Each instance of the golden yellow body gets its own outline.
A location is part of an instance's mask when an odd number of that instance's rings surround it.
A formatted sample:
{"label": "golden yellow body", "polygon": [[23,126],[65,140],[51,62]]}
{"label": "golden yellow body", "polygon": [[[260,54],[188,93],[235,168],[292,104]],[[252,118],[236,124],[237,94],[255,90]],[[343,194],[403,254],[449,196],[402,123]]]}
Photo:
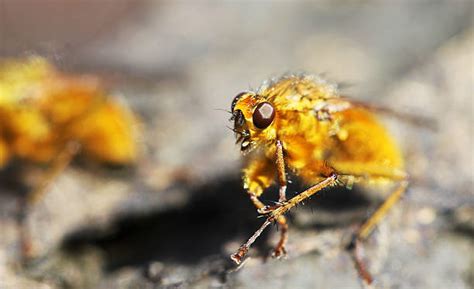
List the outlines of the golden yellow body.
{"label": "golden yellow body", "polygon": [[[243,176],[244,187],[259,212],[267,216],[267,220],[257,232],[232,256],[233,260],[239,263],[252,243],[269,223],[276,221],[281,228],[281,239],[275,250],[275,255],[280,256],[286,252],[284,248],[287,238],[287,225],[284,214],[298,203],[326,187],[337,185],[350,185],[354,182],[378,182],[382,181],[401,182],[400,188],[396,190],[361,228],[356,237],[360,239],[366,238],[387,211],[401,196],[406,186],[406,177],[402,155],[395,142],[375,116],[376,108],[340,96],[335,85],[330,84],[317,76],[307,75],[291,75],[265,83],[256,91],[243,92],[236,96],[232,104],[232,118],[237,139],[246,160]],[[310,188],[289,200],[286,199],[286,174],[287,170],[298,177]],[[267,206],[258,199],[266,189],[277,181],[280,186],[280,199],[276,206]],[[360,274],[364,275],[361,263],[357,260]],[[369,282],[367,273],[364,279]]]}
{"label": "golden yellow body", "polygon": [[136,119],[127,107],[110,98],[100,86],[97,79],[89,76],[76,76],[66,75],[58,71],[43,58],[33,57],[23,60],[6,60],[0,63],[0,168],[13,158],[42,163],[50,163],[72,142],[79,144],[82,154],[99,162],[118,164],[131,164],[136,158],[137,153],[135,137]]}

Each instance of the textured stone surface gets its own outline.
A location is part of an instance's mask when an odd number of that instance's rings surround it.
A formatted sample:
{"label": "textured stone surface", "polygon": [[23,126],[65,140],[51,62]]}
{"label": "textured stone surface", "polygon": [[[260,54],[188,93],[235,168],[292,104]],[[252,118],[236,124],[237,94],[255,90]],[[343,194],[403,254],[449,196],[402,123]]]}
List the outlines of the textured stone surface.
{"label": "textured stone surface", "polygon": [[[266,78],[290,71],[324,72],[327,78],[341,83],[345,94],[434,119],[438,128],[435,132],[391,119],[387,123],[400,142],[406,155],[408,168],[414,180],[405,199],[364,245],[366,257],[377,279],[375,288],[473,288],[474,255],[473,134],[474,33],[471,1],[451,1],[431,3],[416,1],[362,1],[346,5],[325,0],[315,4],[282,2],[271,3],[231,2],[220,4],[208,2],[122,1],[112,9],[105,4],[74,5],[58,4],[58,11],[32,9],[36,6],[4,1],[0,5],[0,38],[0,56],[17,55],[38,51],[54,59],[66,69],[100,74],[143,118],[143,158],[134,170],[113,171],[83,163],[68,168],[52,185],[44,200],[29,211],[27,218],[32,232],[38,258],[24,269],[18,266],[18,231],[15,219],[19,189],[2,181],[0,189],[0,288],[362,288],[349,257],[342,247],[352,230],[354,221],[363,217],[374,202],[362,193],[334,192],[312,200],[292,213],[288,258],[280,261],[264,258],[278,237],[275,228],[269,230],[250,252],[251,258],[237,272],[227,257],[262,223],[241,188],[238,155],[232,134],[226,127],[229,114],[218,109],[229,109],[231,98],[241,90],[257,86]],[[37,13],[29,22],[17,20],[20,15],[31,15]],[[66,17],[75,11],[78,17]]]}

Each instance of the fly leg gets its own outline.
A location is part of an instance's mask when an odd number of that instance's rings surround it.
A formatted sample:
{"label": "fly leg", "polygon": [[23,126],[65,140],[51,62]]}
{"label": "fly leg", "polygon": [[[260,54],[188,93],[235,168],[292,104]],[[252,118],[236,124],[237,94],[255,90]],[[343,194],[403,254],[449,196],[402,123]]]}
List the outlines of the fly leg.
{"label": "fly leg", "polygon": [[27,205],[33,205],[42,199],[52,181],[64,171],[74,157],[79,152],[80,146],[77,142],[71,142],[66,144],[64,148],[54,159],[50,167],[47,171],[42,181],[37,188],[27,194]]}
{"label": "fly leg", "polygon": [[309,198],[323,189],[337,184],[337,179],[338,175],[336,173],[332,173],[331,175],[320,182],[304,191],[292,198],[276,206],[266,207],[260,211],[266,212],[270,220],[275,220],[286,213],[291,209],[303,201]]}
{"label": "fly leg", "polygon": [[41,183],[33,190],[27,194],[25,199],[20,202],[19,209],[20,213],[18,222],[19,222],[21,253],[23,260],[28,260],[34,255],[31,236],[26,223],[26,213],[29,207],[31,207],[41,200],[44,196],[49,185],[52,181],[64,171],[74,157],[80,151],[80,147],[76,142],[67,143],[64,148],[55,158],[42,179]]}
{"label": "fly leg", "polygon": [[[269,220],[267,219],[264,223],[245,244],[243,244],[235,254],[231,255],[231,259],[237,264],[240,264],[242,260],[247,253],[251,244],[255,242],[258,237],[264,230],[267,226],[271,224],[273,220]],[[284,246],[288,238],[287,233],[288,227],[285,216],[280,216],[277,220],[277,222],[281,231],[281,236],[279,241],[275,249],[276,250],[280,247],[284,250]],[[249,192],[249,196],[252,202],[257,209],[260,210],[265,207],[265,206],[254,193]],[[276,256],[274,251],[273,256],[278,257],[280,256]],[[283,252],[286,253],[286,251]]]}
{"label": "fly leg", "polygon": [[[278,177],[279,185],[279,203],[282,203],[286,201],[286,197],[287,181],[286,177],[285,164],[283,152],[283,147],[282,143],[278,140],[276,144],[277,149],[276,152],[276,161]],[[288,225],[284,216],[280,216],[275,220],[278,222],[280,231],[280,239],[275,248],[273,252],[273,257],[279,258],[286,255],[286,251],[285,246],[288,239]]]}
{"label": "fly leg", "polygon": [[[271,220],[267,220],[244,245],[239,248],[238,252],[232,255],[231,259],[238,264],[240,263],[248,251],[250,246],[271,222],[276,221],[279,227],[280,233],[280,238],[273,252],[272,256],[278,258],[286,255],[286,251],[285,246],[288,239],[288,224],[285,217],[283,215]],[[287,183],[283,150],[283,146],[281,142],[277,140],[276,147],[276,158],[277,176],[280,188],[279,189],[279,199],[278,203],[280,204],[286,201],[286,193]],[[259,199],[256,193],[249,192],[249,197],[259,213],[265,213],[265,208],[268,208]]]}
{"label": "fly leg", "polygon": [[240,247],[238,251],[230,256],[230,257],[236,264],[240,264],[247,253],[250,247],[261,234],[265,229],[266,227],[272,223],[272,221],[268,219],[267,219],[257,231],[249,238],[247,242]]}
{"label": "fly leg", "polygon": [[362,241],[366,240],[374,229],[387,214],[390,210],[402,197],[407,189],[408,183],[405,179],[404,181],[401,181],[397,187],[372,215],[366,220],[352,238],[351,242],[348,247],[351,252],[351,256],[354,262],[357,271],[360,277],[365,283],[369,285],[373,282],[373,278],[367,269],[362,259],[361,253],[361,249],[360,245]]}
{"label": "fly leg", "polygon": [[373,282],[373,278],[367,269],[361,257],[361,248],[360,243],[366,239],[374,229],[387,214],[392,207],[400,200],[406,190],[408,183],[406,175],[395,172],[378,172],[375,170],[367,175],[338,174],[334,172],[328,177],[289,200],[285,201],[273,206],[266,206],[258,210],[262,213],[267,214],[267,221],[249,240],[245,245],[249,246],[261,232],[270,222],[276,220],[298,204],[327,187],[339,184],[338,176],[345,177],[350,177],[357,182],[372,178],[384,178],[399,182],[399,185],[382,204],[362,225],[353,238],[348,248],[351,251],[355,266],[360,277],[368,286]]}
{"label": "fly leg", "polygon": [[283,151],[283,147],[282,143],[278,140],[276,144],[277,149],[276,152],[276,161],[278,177],[279,185],[280,186],[279,191],[279,201],[280,203],[286,201],[286,197],[287,181],[286,177],[285,164]]}
{"label": "fly leg", "polygon": [[[267,216],[268,216],[266,220],[262,225],[248,240],[245,244],[241,246],[237,252],[231,256],[231,259],[239,265],[242,259],[248,251],[249,247],[253,244],[258,237],[264,230],[267,226],[283,217],[285,213],[302,201],[308,198],[325,188],[332,185],[336,184],[337,180],[337,174],[331,174],[331,175],[319,183],[313,186],[289,200],[285,201],[280,204],[276,206],[264,206],[259,209],[259,211],[266,212]],[[260,202],[261,206],[264,204]]]}
{"label": "fly leg", "polygon": [[370,234],[381,220],[386,216],[389,211],[401,198],[404,194],[406,190],[408,185],[408,181],[402,181],[398,186],[382,204],[363,224],[360,228],[357,233],[356,238],[362,241],[368,238]]}

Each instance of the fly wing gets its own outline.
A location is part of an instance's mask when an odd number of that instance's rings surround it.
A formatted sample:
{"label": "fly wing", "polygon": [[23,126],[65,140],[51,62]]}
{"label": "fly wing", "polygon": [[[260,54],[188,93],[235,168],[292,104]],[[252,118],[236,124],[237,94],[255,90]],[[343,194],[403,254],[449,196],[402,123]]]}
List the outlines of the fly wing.
{"label": "fly wing", "polygon": [[395,110],[391,108],[381,105],[366,102],[352,99],[344,96],[340,96],[342,97],[327,100],[326,103],[327,103],[326,108],[330,113],[340,111],[348,108],[355,107],[363,108],[372,111],[376,113],[385,115],[399,119],[413,125],[433,130],[437,130],[437,124],[435,120],[428,117],[413,114],[413,113],[404,112]]}

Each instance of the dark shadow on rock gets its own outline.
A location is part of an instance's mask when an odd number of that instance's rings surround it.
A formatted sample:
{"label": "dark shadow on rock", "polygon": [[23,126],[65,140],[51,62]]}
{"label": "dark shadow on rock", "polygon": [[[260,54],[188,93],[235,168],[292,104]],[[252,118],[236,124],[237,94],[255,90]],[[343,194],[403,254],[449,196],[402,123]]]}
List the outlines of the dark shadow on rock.
{"label": "dark shadow on rock", "polygon": [[474,223],[473,221],[474,211],[472,207],[467,206],[453,209],[447,209],[440,211],[440,215],[444,218],[448,230],[452,232],[473,240],[474,240]]}
{"label": "dark shadow on rock", "polygon": [[[246,239],[263,223],[263,219],[259,218],[247,195],[242,188],[241,179],[237,175],[230,177],[223,177],[219,180],[215,180],[197,188],[191,188],[191,197],[185,206],[142,216],[126,216],[116,221],[107,232],[91,229],[79,231],[69,236],[63,243],[63,248],[71,253],[85,246],[92,246],[99,247],[105,254],[106,271],[113,271],[125,266],[143,266],[154,261],[173,264],[196,264],[212,256],[229,257],[223,253],[223,246],[230,241],[239,242]],[[323,206],[336,212],[347,208],[367,204],[360,194],[348,194],[347,190],[332,189],[332,193],[325,193],[317,201],[311,200],[306,203],[319,207]],[[267,255],[270,249],[267,240],[269,229],[254,243],[260,255]],[[278,200],[277,193],[274,188],[262,198],[267,204],[271,200]]]}
{"label": "dark shadow on rock", "polygon": [[209,256],[222,254],[222,247],[225,243],[238,237],[246,238],[256,229],[263,220],[257,218],[257,214],[247,197],[242,188],[240,179],[236,177],[218,182],[212,182],[196,189],[191,192],[192,196],[188,203],[183,207],[143,216],[130,216],[117,220],[112,227],[116,230],[97,235],[98,231],[88,230],[78,232],[68,237],[64,243],[64,248],[75,251],[79,247],[86,245],[99,246],[105,253],[106,257],[107,269],[112,270],[128,265],[142,265],[152,261],[194,264]]}
{"label": "dark shadow on rock", "polygon": [[22,167],[20,163],[16,161],[10,163],[6,166],[0,169],[0,192],[15,195],[15,197],[22,196],[26,195],[29,190],[23,181],[21,177],[22,173]]}

